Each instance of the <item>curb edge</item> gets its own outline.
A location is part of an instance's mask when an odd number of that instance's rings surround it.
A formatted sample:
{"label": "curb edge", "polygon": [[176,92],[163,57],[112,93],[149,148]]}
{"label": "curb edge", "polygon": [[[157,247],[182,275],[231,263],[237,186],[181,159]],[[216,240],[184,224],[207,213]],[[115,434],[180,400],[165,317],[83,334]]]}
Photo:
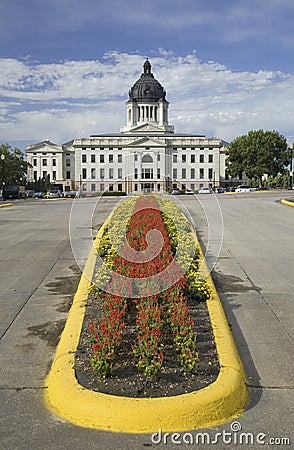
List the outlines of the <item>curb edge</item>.
{"label": "curb edge", "polygon": [[[109,218],[99,231],[87,259],[84,271],[82,275],[63,331],[56,352],[50,372],[45,381],[45,401],[48,408],[54,413],[79,426],[107,431],[129,433],[154,433],[160,429],[165,432],[173,432],[212,426],[236,417],[243,412],[247,401],[246,376],[236,347],[219,297],[210,273],[207,280],[212,292],[211,298],[207,303],[220,362],[220,372],[216,381],[201,390],[190,393],[172,397],[146,398],[132,398],[109,395],[89,390],[80,385],[75,376],[74,364],[75,352],[78,345],[81,330],[86,307],[88,292],[94,269],[96,257],[95,251]],[[201,250],[198,240],[195,234],[196,242]],[[200,257],[204,258],[202,250]]]}

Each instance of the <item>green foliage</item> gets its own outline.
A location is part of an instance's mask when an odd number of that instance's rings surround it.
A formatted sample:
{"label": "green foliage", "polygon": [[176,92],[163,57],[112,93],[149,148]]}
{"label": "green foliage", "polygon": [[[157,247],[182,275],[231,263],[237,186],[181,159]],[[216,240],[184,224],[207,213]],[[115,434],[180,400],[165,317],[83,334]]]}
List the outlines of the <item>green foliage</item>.
{"label": "green foliage", "polygon": [[0,144],[0,156],[5,155],[4,164],[4,181],[3,178],[3,163],[1,159],[1,186],[5,181],[5,185],[18,185],[25,184],[25,180],[27,171],[28,163],[24,159],[24,155],[20,149],[16,148],[12,149],[12,147],[7,144]]}
{"label": "green foliage", "polygon": [[247,135],[240,136],[233,140],[227,149],[228,159],[228,173],[232,176],[239,176],[244,172],[249,179],[257,179],[261,187],[263,183],[263,175],[274,176],[284,173],[286,167],[290,161],[290,152],[287,146],[286,138],[281,135],[276,131],[270,131],[259,130],[255,131],[249,131]]}

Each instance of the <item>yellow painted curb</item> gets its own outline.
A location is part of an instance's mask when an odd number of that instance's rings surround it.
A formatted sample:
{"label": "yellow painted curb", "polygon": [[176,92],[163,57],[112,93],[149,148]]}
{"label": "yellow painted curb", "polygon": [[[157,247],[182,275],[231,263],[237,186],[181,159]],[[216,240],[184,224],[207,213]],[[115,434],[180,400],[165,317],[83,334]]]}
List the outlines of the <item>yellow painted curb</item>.
{"label": "yellow painted curb", "polygon": [[[213,329],[221,367],[219,375],[215,382],[203,389],[190,393],[171,397],[149,398],[130,398],[104,394],[86,389],[79,384],[75,377],[74,362],[75,354],[79,341],[90,282],[94,269],[96,257],[94,248],[92,248],[83,273],[63,332],[58,346],[53,364],[45,383],[45,400],[51,411],[73,423],[80,426],[115,432],[134,433],[154,433],[160,429],[165,432],[172,432],[211,426],[221,423],[237,416],[243,412],[247,399],[247,394],[244,370],[237,351],[218,295],[210,274],[208,278],[208,282],[212,292],[211,298],[207,303]],[[104,228],[102,226],[95,241],[96,249]]]}
{"label": "yellow painted curb", "polygon": [[294,207],[294,202],[289,201],[285,199],[282,199],[281,202],[283,204]]}
{"label": "yellow painted curb", "polygon": [[6,204],[2,204],[1,203],[0,208],[10,207],[14,205],[12,203],[8,203]]}

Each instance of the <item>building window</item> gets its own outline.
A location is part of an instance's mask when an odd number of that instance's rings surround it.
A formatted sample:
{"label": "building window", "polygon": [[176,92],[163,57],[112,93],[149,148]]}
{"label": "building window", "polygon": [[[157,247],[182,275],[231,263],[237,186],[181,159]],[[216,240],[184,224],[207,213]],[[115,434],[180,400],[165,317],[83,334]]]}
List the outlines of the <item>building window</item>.
{"label": "building window", "polygon": [[186,179],[186,169],[182,169],[182,179]]}
{"label": "building window", "polygon": [[142,171],[142,179],[153,179],[153,168],[143,168]]}
{"label": "building window", "polygon": [[200,179],[203,179],[204,177],[204,170],[205,169],[201,168],[199,170],[199,175]]}
{"label": "building window", "polygon": [[[66,159],[66,166],[69,167],[70,165],[70,159]],[[53,163],[53,165],[54,165],[54,164]]]}
{"label": "building window", "polygon": [[95,163],[96,161],[95,154],[92,154],[91,157],[91,163]]}
{"label": "building window", "polygon": [[118,168],[118,179],[122,179],[122,168]]}
{"label": "building window", "polygon": [[173,179],[177,179],[177,169],[175,168],[173,168]]}
{"label": "building window", "polygon": [[37,166],[37,159],[33,159],[33,166]]}
{"label": "building window", "polygon": [[122,156],[120,153],[118,156],[118,163],[122,163]]}
{"label": "building window", "polygon": [[159,163],[160,159],[160,153],[158,153],[157,156],[157,160]]}
{"label": "building window", "polygon": [[149,155],[144,155],[142,158],[142,163],[153,163],[153,158]]}
{"label": "building window", "polygon": [[160,183],[157,183],[157,191],[160,191],[161,186]]}
{"label": "building window", "polygon": [[87,161],[86,154],[83,154],[82,157],[82,163],[86,163]]}
{"label": "building window", "polygon": [[138,179],[138,170],[139,169],[135,168],[134,178],[137,179]]}
{"label": "building window", "polygon": [[195,163],[195,156],[193,153],[191,156],[191,163]]}
{"label": "building window", "polygon": [[101,183],[99,188],[100,192],[103,192],[104,190],[104,185],[105,184]]}
{"label": "building window", "polygon": [[109,187],[109,191],[112,192],[113,192],[114,188],[113,189],[113,184],[110,184]]}
{"label": "building window", "polygon": [[200,154],[200,155],[199,159],[200,157],[199,161],[200,163],[204,163],[204,154]]}
{"label": "building window", "polygon": [[160,179],[160,168],[157,168],[157,179]]}
{"label": "building window", "polygon": [[118,191],[122,192],[122,183],[118,183]]}
{"label": "building window", "polygon": [[114,170],[113,169],[109,169],[109,179],[113,179],[114,175]]}
{"label": "building window", "polygon": [[193,167],[191,170],[191,179],[195,179],[195,170]]}
{"label": "building window", "polygon": [[211,163],[213,163],[213,154],[209,154],[209,158],[208,162]]}
{"label": "building window", "polygon": [[138,191],[138,185],[139,184],[135,183],[134,188],[135,191]]}
{"label": "building window", "polygon": [[43,159],[42,161],[42,165],[45,166],[47,166],[47,159]]}
{"label": "building window", "polygon": [[52,159],[52,166],[56,166],[56,159],[54,159],[56,158]]}
{"label": "building window", "polygon": [[95,168],[91,168],[91,179],[95,179],[96,177],[96,172]]}
{"label": "building window", "polygon": [[96,190],[96,185],[97,184],[93,183],[91,185],[91,190],[92,192]]}
{"label": "building window", "polygon": [[185,163],[186,161],[186,154],[182,154],[182,163]]}
{"label": "building window", "polygon": [[66,171],[66,179],[70,179],[71,178],[70,173],[70,171]]}
{"label": "building window", "polygon": [[34,171],[33,175],[34,179],[34,181],[37,181],[37,171]]}
{"label": "building window", "polygon": [[173,163],[177,163],[177,154],[173,154]]}
{"label": "building window", "polygon": [[43,179],[45,180],[47,177],[47,171],[43,171],[42,176]]}
{"label": "building window", "polygon": [[84,168],[82,170],[82,178],[85,179],[87,178],[87,170],[88,169]]}
{"label": "building window", "polygon": [[56,180],[56,171],[53,171],[52,174],[53,180]]}
{"label": "building window", "polygon": [[91,150],[95,150],[95,147],[91,147]]}
{"label": "building window", "polygon": [[86,150],[86,147],[82,147],[82,150]]}
{"label": "building window", "polygon": [[109,154],[109,163],[113,163],[113,154]]}
{"label": "building window", "polygon": [[134,161],[137,162],[138,160],[138,154],[136,153],[134,153]]}
{"label": "building window", "polygon": [[191,190],[195,190],[195,184],[193,183],[192,182],[190,186]]}
{"label": "building window", "polygon": [[100,163],[104,163],[104,155],[100,155]]}
{"label": "building window", "polygon": [[210,168],[208,170],[208,178],[211,180],[213,177],[213,170],[214,169]]}
{"label": "building window", "polygon": [[103,180],[105,176],[104,168],[101,168],[100,171],[100,179],[102,179]]}

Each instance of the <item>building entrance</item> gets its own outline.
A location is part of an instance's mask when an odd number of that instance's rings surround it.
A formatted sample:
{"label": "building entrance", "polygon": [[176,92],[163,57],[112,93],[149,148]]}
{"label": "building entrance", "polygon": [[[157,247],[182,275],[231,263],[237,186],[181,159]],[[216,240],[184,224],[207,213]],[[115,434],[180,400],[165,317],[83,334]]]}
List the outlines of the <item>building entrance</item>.
{"label": "building entrance", "polygon": [[141,183],[141,190],[144,192],[153,192],[154,190],[154,183]]}

